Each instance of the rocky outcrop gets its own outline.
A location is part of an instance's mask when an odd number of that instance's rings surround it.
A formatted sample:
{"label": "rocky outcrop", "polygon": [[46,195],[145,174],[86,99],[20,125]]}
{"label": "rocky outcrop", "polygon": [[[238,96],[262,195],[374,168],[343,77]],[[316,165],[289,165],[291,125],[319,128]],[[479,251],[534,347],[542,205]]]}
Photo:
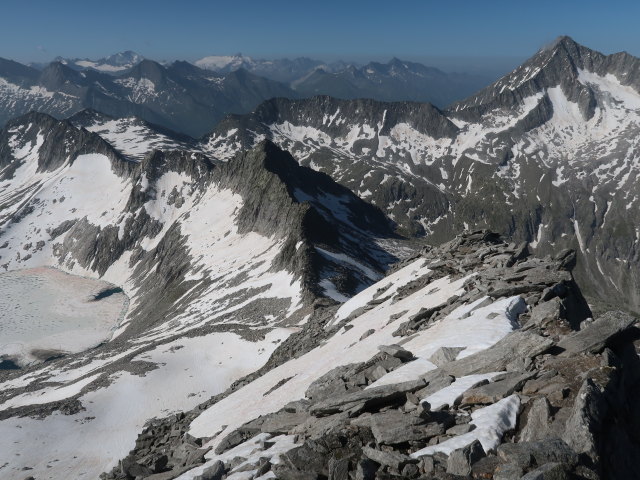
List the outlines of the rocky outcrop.
{"label": "rocky outcrop", "polygon": [[[620,464],[612,474],[611,458],[635,453],[633,426],[622,421],[636,408],[629,403],[638,387],[638,357],[633,346],[636,319],[620,313],[607,313],[594,321],[563,260],[529,258],[526,248],[506,244],[486,231],[464,235],[441,247],[426,250],[419,256],[432,263],[430,276],[441,270],[454,277],[470,275],[463,293],[449,300],[397,335],[399,345],[381,345],[377,354],[365,362],[340,365],[311,383],[304,398],[294,400],[278,411],[251,420],[216,443],[215,452],[209,452],[196,473],[215,464],[224,479],[245,470],[255,479],[270,471],[273,478],[356,478],[360,479],[389,478],[635,478],[630,464]],[[418,354],[402,347],[413,338],[434,332],[465,305],[491,305],[496,299],[515,296],[520,298],[525,308],[513,310],[514,331],[489,347],[458,359],[464,349],[441,348],[432,357],[438,364],[410,379],[379,383],[388,376],[424,362]],[[180,451],[183,444],[207,445],[207,439],[192,439],[185,427],[204,410],[215,404],[232,391],[181,417],[172,417],[148,427],[140,437],[154,444],[153,450],[138,447],[130,453],[136,463],[152,469],[152,451]],[[407,285],[397,286],[402,292],[394,301],[414,294],[427,280],[416,278]],[[184,460],[173,460],[156,471],[176,476],[182,471]],[[610,438],[614,431],[624,439],[624,452],[613,452]],[[325,342],[349,325],[349,317],[329,329]],[[117,469],[102,478],[131,478]],[[159,430],[184,432],[173,438],[155,433]],[[293,442],[283,450],[272,450],[286,438]],[[478,317],[478,328],[490,317]],[[236,396],[248,381],[233,389]],[[451,400],[439,400],[450,390]]]}

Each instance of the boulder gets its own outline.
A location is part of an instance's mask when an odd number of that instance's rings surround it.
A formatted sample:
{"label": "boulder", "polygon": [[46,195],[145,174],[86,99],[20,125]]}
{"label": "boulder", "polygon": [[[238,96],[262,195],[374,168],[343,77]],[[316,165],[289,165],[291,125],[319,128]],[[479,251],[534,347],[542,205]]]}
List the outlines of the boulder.
{"label": "boulder", "polygon": [[512,463],[504,463],[506,464],[499,465],[494,472],[493,480],[509,480],[520,479],[524,472],[522,467],[520,465]]}
{"label": "boulder", "polygon": [[591,379],[587,378],[583,383],[577,395],[569,417],[566,423],[562,437],[565,442],[578,453],[585,453],[589,455],[594,459],[597,455],[597,443],[596,435],[601,428],[607,412],[608,406],[603,394],[598,387]]}
{"label": "boulder", "polygon": [[349,480],[349,458],[341,458],[331,457],[329,461],[328,468],[329,471],[328,480]]}
{"label": "boulder", "polygon": [[504,443],[497,447],[497,456],[505,463],[510,463],[515,464],[523,468],[539,465],[543,465],[550,462],[556,462],[574,466],[578,460],[578,456],[564,440],[556,438],[552,438],[534,442]]}
{"label": "boulder", "polygon": [[428,359],[429,361],[437,366],[441,366],[455,360],[458,355],[462,350],[466,349],[466,347],[439,347]]}
{"label": "boulder", "polygon": [[561,318],[562,302],[560,298],[556,297],[555,298],[547,302],[540,303],[533,308],[530,314],[530,319],[529,323],[538,326],[543,326],[550,322],[557,321]]}
{"label": "boulder", "polygon": [[142,465],[136,462],[136,457],[129,455],[123,459],[120,463],[120,468],[123,475],[128,478],[142,477],[146,477],[154,473],[149,467]]}
{"label": "boulder", "polygon": [[375,439],[378,444],[391,445],[430,438],[444,433],[445,429],[443,425],[438,423],[433,422],[428,424],[421,418],[395,410],[391,410],[372,415],[369,420],[371,431]]}
{"label": "boulder", "polygon": [[519,435],[519,441],[528,442],[541,440],[547,437],[550,432],[550,423],[551,413],[548,400],[544,397],[537,397],[531,401],[531,404],[526,416],[526,422]]}
{"label": "boulder", "polygon": [[637,318],[623,312],[616,311],[612,311],[604,314],[594,321],[590,323],[581,330],[570,336],[563,338],[557,345],[564,350],[561,355],[568,356],[584,352],[597,353],[603,352],[604,348],[614,341],[617,336],[633,326],[637,322]]}
{"label": "boulder", "polygon": [[382,345],[378,346],[379,350],[391,356],[399,359],[403,361],[409,361],[414,359],[414,355],[410,352],[398,345],[393,344],[391,345]]}
{"label": "boulder", "polygon": [[406,392],[414,392],[426,386],[425,380],[421,379],[412,381],[404,382],[398,384],[384,385],[328,398],[311,406],[310,413],[316,416],[324,416],[347,411],[359,406],[364,410],[374,410],[385,406],[394,405],[403,405],[406,400]]}
{"label": "boulder", "polygon": [[567,472],[565,464],[555,463],[548,463],[524,475],[520,480],[568,480],[571,478]]}
{"label": "boulder", "polygon": [[454,450],[449,456],[447,462],[447,472],[455,475],[466,476],[471,473],[471,465],[486,455],[481,444],[478,440],[474,440],[472,443],[462,448]]}
{"label": "boulder", "polygon": [[225,472],[225,468],[223,463],[218,460],[211,465],[203,469],[203,473],[194,477],[193,476],[193,480],[221,480]]}
{"label": "boulder", "polygon": [[489,348],[458,360],[449,363],[441,367],[446,372],[456,377],[460,377],[473,374],[487,373],[505,370],[516,370],[520,363],[527,359],[531,359],[552,347],[553,341],[532,332],[518,330],[509,334]]}
{"label": "boulder", "polygon": [[406,464],[413,461],[415,461],[406,455],[393,451],[383,451],[364,446],[362,449],[363,454],[368,458],[380,464],[399,470]]}
{"label": "boulder", "polygon": [[305,412],[297,412],[293,413],[283,410],[269,415],[264,419],[264,421],[261,426],[261,431],[264,433],[270,433],[275,435],[288,433],[290,431],[295,427],[305,422],[309,415]]}
{"label": "boulder", "polygon": [[[349,364],[336,367],[315,380],[310,384],[305,393],[305,397],[315,402],[338,395],[342,395],[349,390],[349,380],[353,378],[362,368],[364,364]],[[354,388],[355,384],[350,386]]]}

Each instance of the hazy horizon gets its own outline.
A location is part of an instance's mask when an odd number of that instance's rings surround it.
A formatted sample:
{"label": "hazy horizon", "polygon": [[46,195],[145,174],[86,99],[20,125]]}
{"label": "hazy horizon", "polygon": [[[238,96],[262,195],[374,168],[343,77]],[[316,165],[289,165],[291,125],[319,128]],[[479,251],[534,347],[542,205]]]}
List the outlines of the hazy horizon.
{"label": "hazy horizon", "polygon": [[0,30],[0,57],[12,59],[25,64],[47,62],[56,57],[97,59],[125,50],[133,50],[149,59],[170,61],[180,59],[191,61],[210,55],[232,55],[239,52],[254,58],[291,58],[304,56],[325,61],[340,60],[353,62],[386,61],[393,57],[419,62],[449,71],[504,73],[560,35],[568,35],[585,46],[608,54],[623,50],[640,57],[640,33],[634,24],[640,13],[640,5],[627,1],[611,1],[606,7],[589,0],[576,5],[545,0],[528,5],[498,0],[490,4],[468,1],[461,1],[445,5],[433,2],[406,1],[402,8],[382,2],[326,2],[321,5],[310,6],[291,1],[276,1],[266,4],[252,1],[228,4],[195,0],[177,8],[174,2],[141,0],[137,2],[112,1],[108,4],[87,6],[85,2],[70,0],[54,5],[43,0],[28,2],[5,2],[4,17],[11,20]]}

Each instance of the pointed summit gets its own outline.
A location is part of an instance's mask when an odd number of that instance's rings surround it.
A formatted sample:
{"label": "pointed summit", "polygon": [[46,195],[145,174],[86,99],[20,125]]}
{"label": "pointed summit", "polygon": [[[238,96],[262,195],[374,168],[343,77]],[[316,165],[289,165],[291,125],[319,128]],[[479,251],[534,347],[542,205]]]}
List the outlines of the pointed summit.
{"label": "pointed summit", "polygon": [[602,77],[613,75],[624,85],[630,85],[640,92],[640,60],[627,54],[604,55],[581,45],[568,36],[560,36],[553,42],[540,50],[529,59],[510,73],[467,99],[452,105],[448,110],[455,116],[472,121],[476,121],[487,112],[502,108],[512,109],[522,105],[524,99],[540,94],[544,94],[551,88],[560,87],[568,100],[578,104],[583,115],[588,119],[593,114],[595,103],[593,90],[581,80],[581,72],[589,72]]}

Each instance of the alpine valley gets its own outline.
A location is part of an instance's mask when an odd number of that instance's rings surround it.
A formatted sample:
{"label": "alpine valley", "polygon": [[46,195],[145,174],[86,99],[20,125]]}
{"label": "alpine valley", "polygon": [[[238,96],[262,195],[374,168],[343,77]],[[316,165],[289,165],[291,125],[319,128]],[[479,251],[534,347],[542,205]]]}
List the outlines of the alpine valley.
{"label": "alpine valley", "polygon": [[[623,479],[640,477],[640,373],[638,313],[640,309],[640,60],[625,53],[602,55],[563,36],[504,77],[461,101],[458,93],[473,83],[405,62],[325,67],[307,58],[272,64],[238,56],[162,65],[131,52],[99,60],[60,60],[40,69],[0,60],[0,337],[0,479],[206,480],[295,479]],[[406,85],[420,86],[438,104],[384,101],[387,89],[424,99]],[[306,97],[326,82],[335,87],[334,96]]]}

